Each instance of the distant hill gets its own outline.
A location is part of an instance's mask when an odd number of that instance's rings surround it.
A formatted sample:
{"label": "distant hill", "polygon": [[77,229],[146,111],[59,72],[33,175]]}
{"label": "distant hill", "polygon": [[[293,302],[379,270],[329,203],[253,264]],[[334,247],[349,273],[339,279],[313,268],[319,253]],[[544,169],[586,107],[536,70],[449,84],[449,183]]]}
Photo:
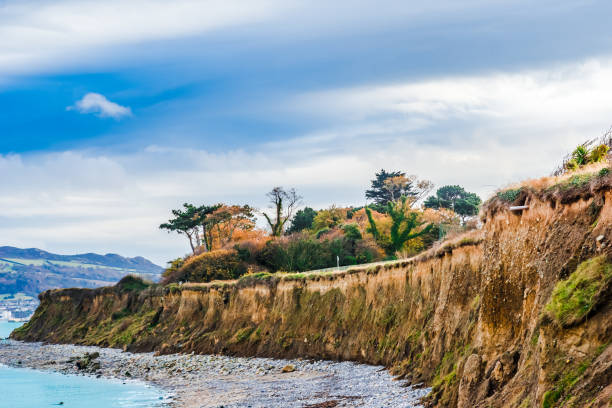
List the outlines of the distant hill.
{"label": "distant hill", "polygon": [[146,279],[154,281],[158,281],[163,268],[142,257],[127,258],[116,254],[109,254],[103,255],[91,253],[72,255],[60,255],[34,248],[22,249],[3,245],[0,249],[0,295],[5,294],[25,293],[26,295],[35,296],[42,291],[55,288],[80,287],[92,288],[107,285],[112,285],[124,276],[130,274],[138,275]]}

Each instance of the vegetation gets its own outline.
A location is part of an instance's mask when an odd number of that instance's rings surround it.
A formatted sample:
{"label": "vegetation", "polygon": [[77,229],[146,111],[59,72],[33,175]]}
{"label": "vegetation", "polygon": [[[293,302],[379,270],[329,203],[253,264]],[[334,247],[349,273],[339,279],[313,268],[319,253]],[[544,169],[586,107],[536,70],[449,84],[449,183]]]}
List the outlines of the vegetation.
{"label": "vegetation", "polygon": [[375,174],[375,178],[371,182],[371,188],[366,191],[365,195],[367,199],[373,200],[375,209],[384,211],[387,207],[388,203],[396,201],[402,196],[411,198],[414,203],[433,188],[433,184],[429,181],[425,180],[419,180],[415,175],[406,176],[405,172],[397,171],[388,172],[382,168],[381,171]]}
{"label": "vegetation", "polygon": [[296,207],[300,204],[302,197],[298,195],[295,189],[286,190],[282,187],[274,187],[267,195],[274,211],[274,214],[271,218],[268,214],[264,213],[263,214],[267,221],[271,230],[272,236],[278,237],[282,235],[286,222],[291,218]]}
{"label": "vegetation", "polygon": [[427,208],[439,209],[442,208],[449,209],[453,211],[461,217],[464,222],[466,217],[477,216],[482,199],[477,194],[468,192],[463,187],[456,185],[447,185],[438,189],[435,196],[430,196],[425,200],[424,205]]}
{"label": "vegetation", "polygon": [[566,162],[564,166],[567,171],[574,171],[586,165],[603,161],[606,157],[610,148],[605,144],[601,144],[589,149],[588,143],[578,146],[572,153],[570,159]]}
{"label": "vegetation", "polygon": [[375,174],[371,189],[366,190],[366,197],[373,199],[374,203],[365,207],[339,207],[334,205],[317,211],[309,207],[297,210],[302,201],[295,189],[276,187],[267,193],[272,213],[261,212],[268,226],[267,232],[256,228],[253,208],[247,205],[242,206],[219,203],[212,205],[197,205],[185,203],[181,209],[171,211],[174,217],[159,228],[187,236],[193,255],[171,261],[164,275],[163,282],[207,282],[218,279],[233,279],[248,273],[271,272],[297,272],[378,261],[387,258],[411,256],[429,247],[444,235],[449,228],[460,226],[459,217],[474,214],[481,199],[457,186],[449,186],[439,189],[435,208],[420,209],[415,206],[432,188],[432,183],[398,171],[388,172],[384,169]]}
{"label": "vegetation", "polygon": [[497,197],[506,202],[511,203],[515,201],[518,197],[520,194],[522,190],[522,188],[518,188],[516,189],[510,189],[498,192]]}
{"label": "vegetation", "polygon": [[188,203],[183,203],[183,210],[179,209],[175,209],[171,211],[174,217],[159,226],[160,229],[164,229],[170,232],[176,232],[187,236],[191,249],[195,253],[196,248],[200,246],[201,242],[201,236],[198,228],[202,227],[204,236],[206,227],[204,223],[206,217],[220,207],[220,204],[212,206],[201,206],[197,207]]}
{"label": "vegetation", "polygon": [[245,274],[248,269],[247,265],[243,262],[236,250],[233,249],[229,250],[218,250],[197,255],[188,259],[181,268],[165,272],[162,283],[166,284],[172,282],[209,282],[215,280],[222,280],[235,279]]}
{"label": "vegetation", "polygon": [[560,325],[567,326],[575,324],[581,321],[594,308],[609,286],[612,279],[612,264],[606,256],[602,255],[588,260],[580,264],[576,270],[569,276],[567,280],[559,281],[555,287],[551,299],[547,305],[546,310],[554,319]]}
{"label": "vegetation", "polygon": [[142,278],[130,275],[127,275],[119,281],[116,285],[119,288],[123,291],[139,291],[145,289],[152,284],[148,282],[145,282]]}
{"label": "vegetation", "polygon": [[393,256],[404,247],[407,242],[428,232],[432,227],[431,223],[418,231],[415,230],[423,224],[419,219],[419,213],[410,210],[407,196],[403,196],[397,201],[387,203],[387,212],[391,218],[392,222],[390,230],[388,235],[383,235],[379,229],[370,209],[366,207],[366,211],[370,225],[370,231],[376,241],[385,251],[388,256]]}
{"label": "vegetation", "polygon": [[[543,394],[541,408],[553,408],[559,401],[564,400],[566,401],[572,397],[572,390],[575,386],[583,377],[586,371],[600,354],[605,350],[609,343],[603,343],[596,350],[581,361],[573,363],[570,367],[566,367],[569,361],[561,356],[557,356],[558,360],[557,367],[550,377],[554,382],[554,387]],[[570,400],[568,406],[575,406]]]}
{"label": "vegetation", "polygon": [[298,210],[293,218],[292,218],[290,227],[287,229],[286,233],[289,234],[301,232],[301,231],[311,229],[317,212],[308,206],[303,209]]}
{"label": "vegetation", "polygon": [[339,226],[346,220],[347,216],[347,212],[345,209],[337,208],[334,204],[328,209],[324,209],[317,212],[317,214],[313,220],[312,229],[317,232],[323,229],[332,229]]}

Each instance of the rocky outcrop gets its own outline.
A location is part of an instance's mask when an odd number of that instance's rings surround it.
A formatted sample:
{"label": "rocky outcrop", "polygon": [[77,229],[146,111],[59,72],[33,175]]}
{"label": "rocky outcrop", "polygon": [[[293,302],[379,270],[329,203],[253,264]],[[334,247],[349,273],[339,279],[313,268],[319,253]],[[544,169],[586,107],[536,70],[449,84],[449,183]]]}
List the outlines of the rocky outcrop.
{"label": "rocky outcrop", "polygon": [[[609,177],[601,177],[579,189],[553,194],[550,189],[524,190],[512,195],[511,203],[495,197],[484,210],[482,230],[448,243],[417,258],[406,261],[330,274],[299,274],[282,277],[251,277],[237,282],[156,286],[140,290],[113,287],[91,290],[66,289],[41,293],[41,305],[30,322],[11,336],[16,339],[119,347],[134,351],[217,353],[248,356],[306,357],[357,361],[390,366],[393,373],[411,382],[433,385],[426,402],[432,406],[465,407],[607,406],[610,402],[612,321],[611,285],[606,270],[611,261],[612,196]],[[574,320],[559,321],[558,316],[568,310],[554,310],[550,303],[554,296],[568,296],[563,308],[576,307]],[[586,284],[559,286],[564,282],[570,282],[577,270],[584,271],[597,295],[584,290]],[[528,205],[528,210],[508,211],[508,204]],[[584,268],[585,262],[600,269],[593,271]]]}

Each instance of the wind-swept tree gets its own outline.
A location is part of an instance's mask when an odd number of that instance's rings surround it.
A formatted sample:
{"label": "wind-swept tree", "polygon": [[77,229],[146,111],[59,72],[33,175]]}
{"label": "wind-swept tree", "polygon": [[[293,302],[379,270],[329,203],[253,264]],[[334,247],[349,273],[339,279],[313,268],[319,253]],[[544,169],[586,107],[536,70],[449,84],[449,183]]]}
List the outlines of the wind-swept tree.
{"label": "wind-swept tree", "polygon": [[429,208],[438,209],[443,208],[452,210],[461,217],[464,222],[466,217],[477,215],[481,201],[480,197],[477,194],[468,192],[462,187],[457,185],[448,185],[440,188],[436,191],[436,195],[428,197],[424,203],[424,207]]}
{"label": "wind-swept tree", "polygon": [[169,232],[175,232],[186,235],[189,241],[191,249],[195,253],[196,249],[202,246],[206,252],[211,249],[210,242],[207,242],[207,230],[209,226],[207,222],[207,217],[219,208],[222,204],[196,206],[188,203],[183,203],[183,209],[171,210],[174,217],[167,222],[160,225],[159,228],[167,230]]}
{"label": "wind-swept tree", "polygon": [[295,209],[301,202],[302,197],[298,195],[295,189],[293,188],[286,190],[282,187],[274,187],[267,195],[271,204],[271,207],[274,211],[274,215],[270,216],[266,213],[263,213],[271,229],[272,236],[281,236],[284,230],[284,227],[286,223],[292,216]]}
{"label": "wind-swept tree", "polygon": [[185,203],[183,205],[184,209],[171,210],[174,217],[159,226],[160,229],[166,230],[169,232],[176,232],[187,236],[192,252],[200,245],[198,225],[200,225],[199,218],[196,207],[191,204]]}
{"label": "wind-swept tree", "polygon": [[405,244],[411,240],[427,233],[432,227],[432,223],[419,230],[424,223],[419,220],[419,214],[411,209],[411,204],[409,198],[405,196],[401,196],[397,201],[391,201],[387,203],[387,213],[391,218],[391,226],[389,236],[383,236],[378,227],[370,209],[366,206],[365,210],[370,224],[369,230],[380,247],[383,248],[388,256],[393,256],[404,247]]}

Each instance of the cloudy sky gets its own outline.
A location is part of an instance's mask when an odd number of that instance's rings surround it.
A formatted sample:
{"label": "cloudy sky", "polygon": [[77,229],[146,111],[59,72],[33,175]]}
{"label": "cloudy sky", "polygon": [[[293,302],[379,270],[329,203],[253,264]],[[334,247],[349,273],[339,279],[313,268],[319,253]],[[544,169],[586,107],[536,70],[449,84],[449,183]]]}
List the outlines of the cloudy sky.
{"label": "cloudy sky", "polygon": [[205,1],[41,1],[21,0],[0,2],[0,245],[41,248],[62,253],[93,251],[145,256],[160,264],[187,251],[186,239],[156,229],[180,203],[249,203],[265,209],[265,192],[275,185],[295,186],[311,207],[365,203],[363,193],[376,169],[401,170],[432,180],[436,185],[460,184],[486,198],[496,188],[520,179],[548,174],[567,151],[584,140],[598,136],[612,124],[612,3],[604,1],[439,0],[427,1],[295,1],[291,0]]}

